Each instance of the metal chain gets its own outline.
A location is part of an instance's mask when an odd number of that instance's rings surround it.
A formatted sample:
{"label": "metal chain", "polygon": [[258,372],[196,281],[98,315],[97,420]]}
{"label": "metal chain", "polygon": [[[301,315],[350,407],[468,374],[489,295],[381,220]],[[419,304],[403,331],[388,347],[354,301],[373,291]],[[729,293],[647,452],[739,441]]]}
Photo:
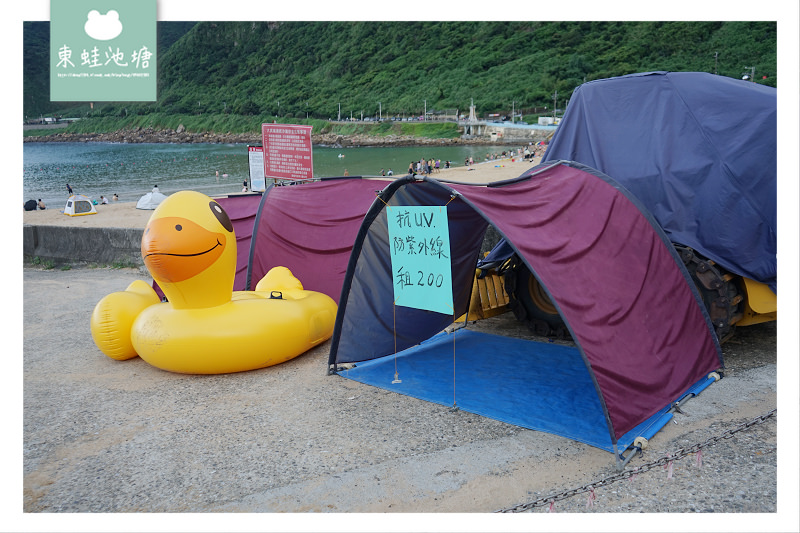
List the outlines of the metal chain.
{"label": "metal chain", "polygon": [[500,513],[509,513],[524,512],[534,508],[552,504],[558,501],[583,493],[591,492],[600,487],[609,485],[614,483],[651,470],[658,467],[663,467],[676,460],[691,454],[696,453],[703,448],[711,446],[724,439],[730,439],[738,432],[764,422],[777,414],[777,408],[726,431],[703,442],[695,444],[686,448],[680,448],[674,452],[649,463],[605,477],[577,488],[570,489],[560,493],[547,496],[536,500],[511,507],[494,511]]}

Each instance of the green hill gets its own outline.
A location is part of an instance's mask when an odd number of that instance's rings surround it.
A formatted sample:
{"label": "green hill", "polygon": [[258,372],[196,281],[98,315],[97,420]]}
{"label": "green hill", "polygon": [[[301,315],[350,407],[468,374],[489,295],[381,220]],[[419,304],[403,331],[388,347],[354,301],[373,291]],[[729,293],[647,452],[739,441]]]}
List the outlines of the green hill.
{"label": "green hill", "polygon": [[110,103],[96,106],[90,114],[86,104],[72,107],[48,100],[40,77],[47,71],[46,37],[37,23],[26,23],[25,43],[26,66],[24,112],[30,116],[59,111],[98,116],[223,114],[298,119],[308,117],[323,119],[342,117],[417,115],[434,110],[467,111],[472,100],[480,113],[509,113],[513,109],[530,113],[552,108],[557,91],[557,107],[562,109],[574,88],[585,81],[637,72],[658,70],[714,72],[737,79],[754,66],[756,82],[777,86],[777,25],[773,22],[245,22],[159,23],[159,37],[168,33],[171,40],[159,44],[158,102],[152,103]]}

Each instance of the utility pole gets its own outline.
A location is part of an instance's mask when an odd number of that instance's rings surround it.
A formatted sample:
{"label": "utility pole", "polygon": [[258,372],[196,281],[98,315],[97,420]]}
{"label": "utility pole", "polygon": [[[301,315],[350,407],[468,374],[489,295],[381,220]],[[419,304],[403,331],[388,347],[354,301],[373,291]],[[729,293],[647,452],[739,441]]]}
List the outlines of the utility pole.
{"label": "utility pole", "polygon": [[424,108],[423,121],[426,121],[427,119],[427,102],[428,101],[424,100]]}
{"label": "utility pole", "polygon": [[515,101],[512,101],[512,124],[516,123],[515,122]]}
{"label": "utility pole", "polygon": [[558,95],[557,90],[556,88],[554,95],[554,99],[553,116],[554,122],[555,124],[556,115],[557,99]]}
{"label": "utility pole", "polygon": [[378,102],[379,106],[379,121],[383,120],[382,119],[382,106],[381,102]]}
{"label": "utility pole", "polygon": [[714,55],[715,59],[715,67],[714,74],[717,75],[718,73],[718,68],[717,70],[718,62],[718,57],[719,53],[715,51]]}

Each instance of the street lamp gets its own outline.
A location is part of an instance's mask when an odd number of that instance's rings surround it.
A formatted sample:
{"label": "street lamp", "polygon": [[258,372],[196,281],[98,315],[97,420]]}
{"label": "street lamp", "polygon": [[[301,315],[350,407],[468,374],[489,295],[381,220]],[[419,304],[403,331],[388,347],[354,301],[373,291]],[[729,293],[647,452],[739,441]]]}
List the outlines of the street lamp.
{"label": "street lamp", "polygon": [[750,71],[749,75],[746,71],[741,79],[745,80],[749,80],[748,79],[752,82],[755,82],[755,67],[746,67],[744,68]]}

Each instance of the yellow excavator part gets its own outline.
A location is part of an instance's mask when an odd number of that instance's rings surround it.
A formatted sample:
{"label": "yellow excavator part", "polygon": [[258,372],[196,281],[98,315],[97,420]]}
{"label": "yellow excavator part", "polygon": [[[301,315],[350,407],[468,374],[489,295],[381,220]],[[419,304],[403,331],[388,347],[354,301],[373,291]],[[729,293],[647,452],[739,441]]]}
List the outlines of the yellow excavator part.
{"label": "yellow excavator part", "polygon": [[738,326],[744,326],[777,320],[777,296],[768,286],[764,284],[745,277],[742,277],[746,294],[744,311],[742,319],[735,324]]}
{"label": "yellow excavator part", "polygon": [[485,276],[479,279],[480,269],[478,269],[473,280],[473,286],[469,310],[466,316],[462,315],[457,321],[475,321],[501,314],[509,310],[507,305],[509,300],[505,290],[502,276],[497,275],[494,270],[489,271]]}

